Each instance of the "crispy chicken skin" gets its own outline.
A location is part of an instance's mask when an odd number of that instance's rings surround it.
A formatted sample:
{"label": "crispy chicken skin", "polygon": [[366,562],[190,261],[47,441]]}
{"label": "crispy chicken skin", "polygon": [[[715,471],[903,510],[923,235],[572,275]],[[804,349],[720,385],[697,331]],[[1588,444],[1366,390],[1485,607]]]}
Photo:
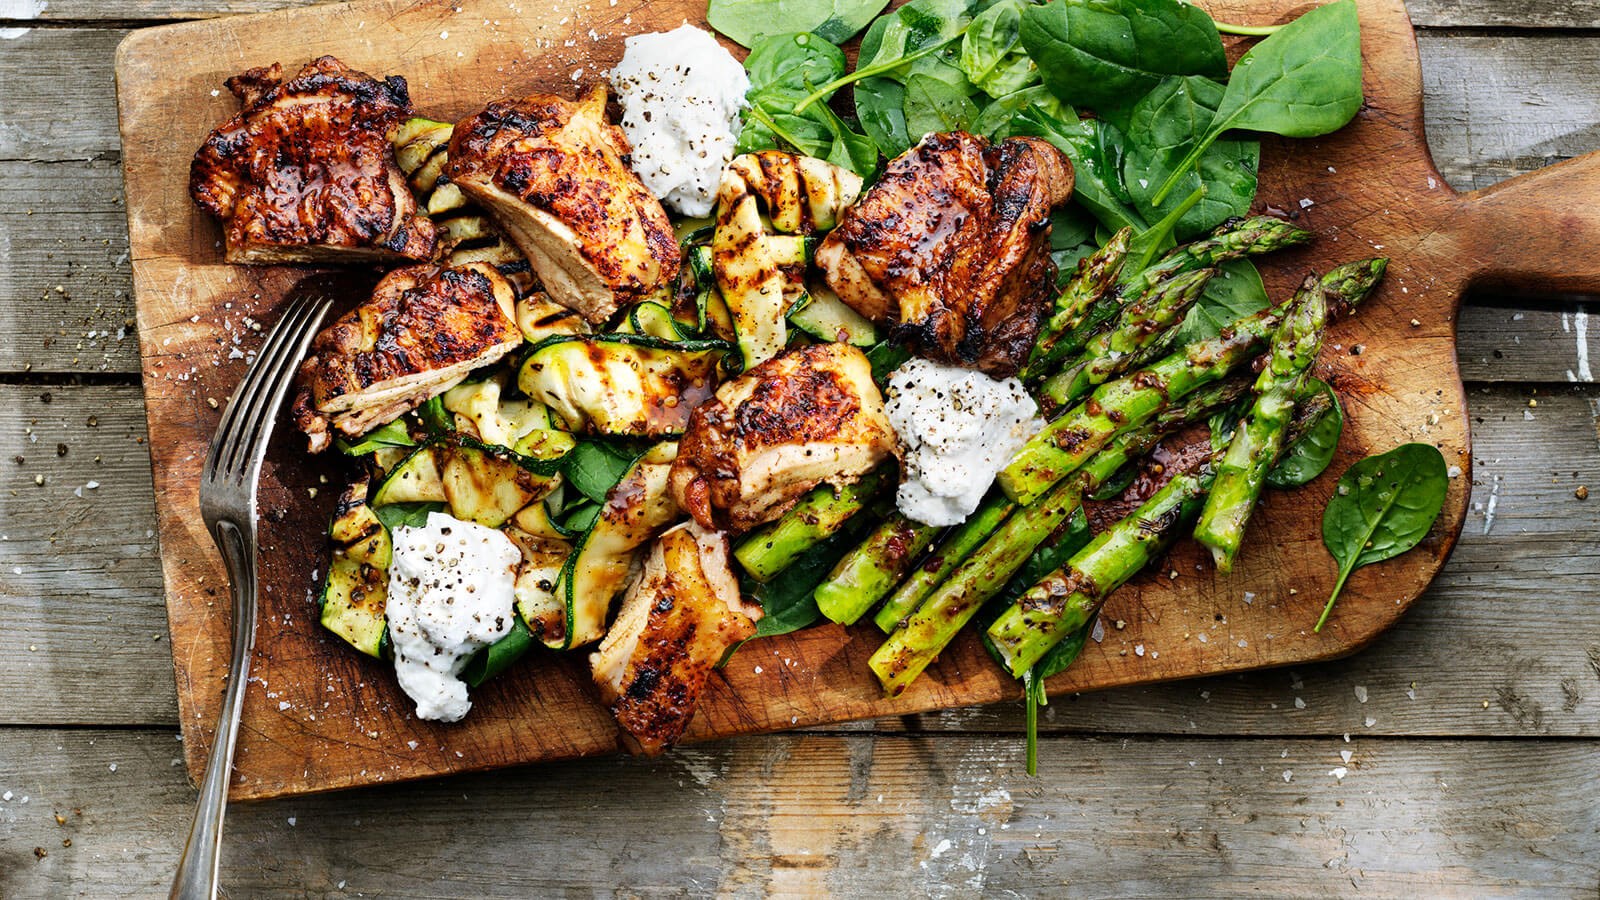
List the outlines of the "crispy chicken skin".
{"label": "crispy chicken skin", "polygon": [[447,177],[486,208],[528,258],[551,297],[598,325],[623,306],[671,285],[679,269],[679,249],[665,210],[629,167],[630,146],[620,129],[605,120],[606,88],[598,85],[577,103],[551,94],[534,94],[515,101],[497,101],[457,125],[448,153]]}
{"label": "crispy chicken skin", "polygon": [[958,132],[933,134],[886,166],[884,174],[817,249],[816,260],[830,286],[846,303],[873,321],[890,325],[893,334],[933,360],[979,369],[1000,378],[1014,374],[1025,360],[1049,304],[1056,269],[1049,256],[1050,210],[1070,197],[1074,180],[1070,161],[1055,147],[1035,138],[1011,138],[992,145],[978,136]]}
{"label": "crispy chicken skin", "polygon": [[330,55],[312,61],[286,82],[277,63],[229,78],[226,85],[240,100],[244,109],[209,135],[191,164],[190,194],[201,208],[222,220],[228,263],[258,263],[427,260],[433,257],[438,237],[432,223],[421,214],[397,164],[387,135],[413,113],[405,80],[394,75],[381,81],[349,68]]}
{"label": "crispy chicken skin", "polygon": [[897,441],[886,417],[882,396],[872,380],[870,364],[860,349],[831,342],[788,350],[721,386],[712,401],[700,406],[691,416],[670,475],[674,498],[702,527],[739,533],[779,516],[819,483],[846,484],[877,467],[894,449]]}
{"label": "crispy chicken skin", "polygon": [[754,635],[761,608],[742,599],[730,567],[726,536],[704,531],[692,523],[684,523],[662,534],[650,548],[641,574],[628,591],[614,624],[590,660],[594,680],[634,749],[653,756],[672,746],[682,735],[693,716],[710,673],[730,647]]}
{"label": "crispy chicken skin", "polygon": [[493,267],[483,262],[457,267],[413,266],[391,272],[375,286],[371,299],[335,320],[318,334],[298,373],[299,383],[293,411],[298,426],[309,436],[311,453],[325,449],[331,441],[330,426],[347,436],[357,436],[392,420],[460,382],[472,370],[498,360],[523,342],[514,318],[512,286]]}

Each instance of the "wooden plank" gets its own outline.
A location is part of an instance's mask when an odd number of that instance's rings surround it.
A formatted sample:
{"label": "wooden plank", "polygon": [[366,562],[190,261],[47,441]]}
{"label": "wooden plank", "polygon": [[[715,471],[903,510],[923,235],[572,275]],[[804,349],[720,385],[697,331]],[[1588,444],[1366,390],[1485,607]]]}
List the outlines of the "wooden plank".
{"label": "wooden plank", "polygon": [[[568,894],[728,896],[1044,896],[1154,898],[1197,896],[1590,896],[1600,873],[1599,743],[1586,741],[1120,739],[1046,738],[1039,778],[1022,774],[1022,745],[1016,737],[809,735],[742,739],[653,761],[609,759],[550,765],[369,791],[232,806],[221,880],[231,895],[457,895],[516,897]],[[0,891],[8,896],[156,894],[166,889],[192,805],[172,733],[2,729],[0,735],[0,827]]]}
{"label": "wooden plank", "polygon": [[[1408,0],[1406,4],[1415,25],[1427,27],[1585,28],[1600,25],[1600,2],[1593,0]],[[54,23],[159,21],[267,11],[314,5],[303,0],[53,0],[35,13],[28,15],[28,7],[8,13],[19,21],[35,18]]]}
{"label": "wooden plank", "polygon": [[1588,299],[1538,303],[1516,298],[1487,296],[1479,298],[1461,311],[1457,345],[1458,359],[1465,379],[1478,381],[1594,383],[1600,362],[1600,304]]}
{"label": "wooden plank", "polygon": [[161,601],[162,583],[156,560],[153,500],[142,403],[135,387],[51,387],[5,385],[0,388],[0,580],[0,716],[7,722],[169,723],[174,720],[175,705],[170,643]]}
{"label": "wooden plank", "polygon": [[[1600,592],[1592,535],[1600,531],[1600,437],[1595,428],[1595,389],[1542,390],[1508,386],[1470,391],[1478,481],[1466,533],[1450,564],[1417,607],[1366,652],[1329,664],[1063,697],[1047,708],[1042,727],[1058,731],[1236,734],[1600,735],[1599,628],[1589,601]],[[0,386],[0,465],[7,474],[0,501],[0,621],[0,724],[173,724],[176,720],[170,652],[151,531],[154,517],[137,387],[41,387]],[[875,723],[873,729],[1020,731],[1020,704],[1000,704]],[[1496,519],[1488,536],[1482,533],[1488,497],[1496,497]],[[755,665],[768,648],[747,647],[739,662]],[[1584,502],[1572,495],[1577,483],[1586,483],[1597,495]],[[99,558],[103,569],[60,564]],[[108,678],[137,688],[107,693]],[[105,544],[106,523],[125,543]],[[58,441],[70,446],[67,457],[54,456]],[[73,494],[92,478],[102,486]],[[1114,627],[1105,639],[1121,651]],[[46,476],[44,488],[31,484],[33,474]]]}

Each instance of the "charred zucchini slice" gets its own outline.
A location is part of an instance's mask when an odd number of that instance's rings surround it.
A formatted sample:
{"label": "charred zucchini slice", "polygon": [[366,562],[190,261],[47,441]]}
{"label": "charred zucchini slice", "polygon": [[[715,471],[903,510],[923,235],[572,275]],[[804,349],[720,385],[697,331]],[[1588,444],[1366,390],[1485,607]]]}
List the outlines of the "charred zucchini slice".
{"label": "charred zucchini slice", "polygon": [[382,657],[387,643],[387,627],[385,615],[387,580],[393,547],[389,532],[367,504],[368,482],[364,479],[352,485],[341,498],[330,528],[332,550],[320,600],[320,621],[323,626],[361,652],[374,657]]}
{"label": "charred zucchini slice", "polygon": [[556,590],[568,626],[559,643],[547,640],[554,648],[567,649],[592,643],[604,635],[613,598],[623,589],[636,552],[672,523],[679,511],[668,490],[668,475],[677,450],[676,442],[662,443],[643,454],[610,492],[594,524],[579,538],[562,568]]}
{"label": "charred zucchini slice", "polygon": [[715,390],[718,365],[727,348],[721,341],[667,341],[647,335],[616,334],[608,335],[555,337],[540,344],[527,357],[518,376],[522,392],[548,406],[570,430],[614,436],[668,437],[681,434],[693,409],[710,397]]}

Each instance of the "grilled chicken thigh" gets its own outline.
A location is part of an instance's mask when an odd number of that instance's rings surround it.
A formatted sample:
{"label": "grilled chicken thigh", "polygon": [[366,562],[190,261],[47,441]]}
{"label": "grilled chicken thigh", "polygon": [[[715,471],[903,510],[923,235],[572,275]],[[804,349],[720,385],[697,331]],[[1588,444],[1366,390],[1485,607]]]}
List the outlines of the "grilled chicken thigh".
{"label": "grilled chicken thigh", "polygon": [[375,288],[371,299],[336,320],[319,333],[299,371],[299,389],[294,406],[295,421],[309,437],[311,452],[319,452],[330,444],[329,425],[347,436],[357,436],[394,419],[460,382],[472,370],[496,361],[523,343],[514,318],[512,287],[495,268],[482,262],[458,267],[414,266],[390,272]]}
{"label": "grilled chicken thigh", "polygon": [[1069,199],[1074,182],[1071,162],[1052,145],[1034,138],[1012,138],[993,145],[979,137],[957,132],[933,134],[886,166],[882,177],[820,245],[815,257],[830,286],[847,304],[874,321],[890,325],[894,334],[934,360],[975,368],[999,377],[1012,375],[1026,359],[1050,300],[1056,269],[1049,256],[1051,208]]}
{"label": "grilled chicken thigh", "polygon": [[497,101],[457,126],[450,145],[447,178],[488,210],[528,258],[551,297],[598,325],[618,309],[671,284],[679,268],[679,248],[663,207],[628,167],[629,144],[621,131],[605,119],[606,92],[598,86],[577,103],[549,94],[536,94],[513,101]]}
{"label": "grilled chicken thigh", "polygon": [[786,351],[719,387],[713,400],[697,408],[690,419],[671,473],[671,488],[678,503],[704,528],[741,532],[779,516],[819,483],[848,484],[876,467],[895,449],[896,439],[885,414],[883,398],[872,379],[870,364],[860,349],[832,342]]}
{"label": "grilled chicken thigh", "polygon": [[240,100],[244,109],[206,138],[191,165],[190,193],[200,207],[223,221],[227,262],[256,263],[429,260],[435,252],[436,230],[422,214],[395,160],[388,134],[413,113],[403,78],[390,77],[380,81],[348,67],[330,55],[312,61],[286,82],[278,65],[250,70],[227,80],[227,86]]}
{"label": "grilled chicken thigh", "polygon": [[662,534],[650,549],[642,573],[626,594],[619,614],[596,653],[590,656],[593,677],[617,720],[640,751],[654,755],[670,747],[680,738],[692,718],[708,676],[730,647],[754,635],[761,608],[742,599],[729,563],[726,536],[685,523]]}

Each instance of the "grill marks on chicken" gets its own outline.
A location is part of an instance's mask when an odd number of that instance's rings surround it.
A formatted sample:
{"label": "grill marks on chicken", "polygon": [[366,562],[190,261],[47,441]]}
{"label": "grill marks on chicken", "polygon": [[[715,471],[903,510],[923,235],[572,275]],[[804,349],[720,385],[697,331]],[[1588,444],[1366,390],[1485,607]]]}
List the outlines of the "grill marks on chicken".
{"label": "grill marks on chicken", "polygon": [[1069,198],[1074,181],[1070,161],[1053,146],[1033,138],[1009,138],[995,145],[965,132],[933,134],[886,166],[884,174],[819,247],[815,257],[830,286],[846,303],[934,360],[975,368],[998,377],[1013,375],[1025,360],[1048,308],[1056,270],[1049,256],[1050,210]]}
{"label": "grill marks on chicken", "polygon": [[598,325],[623,306],[669,288],[679,269],[679,249],[664,208],[627,166],[631,149],[621,130],[605,120],[606,89],[599,85],[576,103],[551,94],[534,94],[515,101],[495,102],[457,126],[449,150],[448,178],[487,209],[527,257],[552,298]]}
{"label": "grill marks on chicken", "polygon": [[670,476],[675,500],[704,528],[741,532],[779,516],[819,483],[848,484],[878,466],[895,448],[895,436],[885,414],[882,396],[872,380],[870,363],[859,349],[843,344],[818,344],[784,352],[718,388],[714,399],[692,413]]}
{"label": "grill marks on chicken", "polygon": [[295,421],[310,440],[311,453],[323,450],[331,443],[330,427],[354,437],[392,420],[460,382],[473,369],[490,364],[521,345],[523,339],[514,319],[513,288],[495,268],[482,262],[459,267],[413,266],[391,272],[376,285],[371,298],[320,331],[299,371],[299,388],[294,406]]}
{"label": "grill marks on chicken", "polygon": [[396,162],[387,134],[413,113],[405,80],[394,75],[381,81],[348,67],[330,55],[312,61],[286,82],[277,63],[229,78],[226,85],[240,100],[244,109],[209,135],[191,164],[190,193],[200,207],[223,221],[228,263],[334,262],[367,259],[379,261],[429,260],[434,254],[437,238],[434,225],[417,211],[417,204]]}
{"label": "grill marks on chicken", "polygon": [[618,617],[590,662],[595,681],[618,722],[637,749],[652,756],[669,748],[682,736],[694,714],[709,675],[728,649],[753,636],[762,613],[760,606],[743,600],[730,566],[726,538],[722,534],[700,530],[692,523],[684,523],[662,534],[651,547],[640,576],[626,594]]}

